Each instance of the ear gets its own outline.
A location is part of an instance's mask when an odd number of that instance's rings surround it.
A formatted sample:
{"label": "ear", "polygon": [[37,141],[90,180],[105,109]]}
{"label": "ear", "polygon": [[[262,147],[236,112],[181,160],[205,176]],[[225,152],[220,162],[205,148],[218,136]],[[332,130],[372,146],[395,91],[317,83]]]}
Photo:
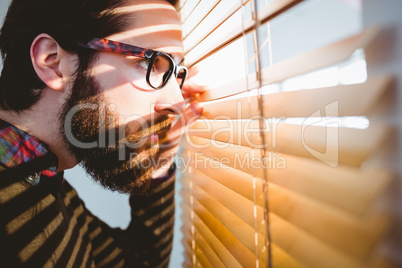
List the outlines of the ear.
{"label": "ear", "polygon": [[30,54],[32,63],[35,71],[40,79],[51,89],[59,91],[63,91],[65,82],[67,81],[68,75],[62,67],[62,62],[64,62],[68,56],[68,55],[50,35],[44,33],[37,36],[32,43],[30,50]]}

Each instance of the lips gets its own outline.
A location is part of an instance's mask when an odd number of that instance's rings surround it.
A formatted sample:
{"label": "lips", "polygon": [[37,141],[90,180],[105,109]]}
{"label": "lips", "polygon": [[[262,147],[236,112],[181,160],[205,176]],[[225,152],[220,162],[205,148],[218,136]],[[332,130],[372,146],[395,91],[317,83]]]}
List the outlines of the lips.
{"label": "lips", "polygon": [[159,138],[158,134],[154,133],[155,134],[151,134],[149,137],[148,135],[148,140],[151,144],[155,144],[159,142]]}

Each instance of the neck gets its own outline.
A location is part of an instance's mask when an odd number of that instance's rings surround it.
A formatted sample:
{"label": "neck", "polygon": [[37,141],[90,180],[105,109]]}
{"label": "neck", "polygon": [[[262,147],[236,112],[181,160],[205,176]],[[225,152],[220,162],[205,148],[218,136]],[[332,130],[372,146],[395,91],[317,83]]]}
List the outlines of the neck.
{"label": "neck", "polygon": [[74,167],[77,163],[74,157],[67,151],[67,147],[59,130],[60,123],[58,117],[59,111],[64,102],[64,95],[60,92],[45,88],[42,92],[39,101],[30,108],[20,113],[17,113],[13,111],[0,110],[0,118],[28,133],[34,136],[48,145],[50,150],[58,157],[58,167],[57,171],[60,171]]}

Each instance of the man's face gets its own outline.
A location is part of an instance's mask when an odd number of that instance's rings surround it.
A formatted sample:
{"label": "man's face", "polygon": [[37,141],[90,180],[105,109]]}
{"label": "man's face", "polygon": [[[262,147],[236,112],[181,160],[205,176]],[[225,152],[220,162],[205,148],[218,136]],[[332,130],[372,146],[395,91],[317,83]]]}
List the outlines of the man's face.
{"label": "man's face", "polygon": [[[183,112],[184,102],[178,85],[175,79],[171,79],[163,89],[155,90],[145,85],[145,73],[141,71],[142,59],[110,53],[101,52],[98,58],[87,73],[77,75],[75,82],[71,91],[78,92],[84,88],[90,93],[85,97],[74,94],[67,100],[60,114],[61,129],[69,150],[78,161],[82,161],[83,165],[92,176],[106,187],[123,192],[141,192],[148,188],[154,167],[158,159],[157,154],[161,145],[165,139],[171,123],[170,116]],[[107,39],[136,46],[165,52],[170,54],[177,64],[183,58],[180,20],[173,6],[163,0],[137,0],[131,6],[120,9],[116,12],[128,12],[133,14],[135,19],[132,23],[130,28],[122,32],[106,37]]]}

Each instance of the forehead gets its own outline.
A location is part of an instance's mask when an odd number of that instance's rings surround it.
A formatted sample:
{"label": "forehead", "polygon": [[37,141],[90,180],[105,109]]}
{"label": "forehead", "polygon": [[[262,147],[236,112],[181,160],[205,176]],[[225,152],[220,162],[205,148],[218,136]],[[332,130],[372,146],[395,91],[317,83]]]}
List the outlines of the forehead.
{"label": "forehead", "polygon": [[164,0],[134,0],[136,1],[131,1],[124,7],[120,8],[115,12],[123,15],[127,15],[127,25],[126,29],[119,33],[114,34],[106,38],[113,40],[129,44],[146,48],[165,51],[172,54],[182,54],[182,35],[180,19],[174,7],[168,2]]}

